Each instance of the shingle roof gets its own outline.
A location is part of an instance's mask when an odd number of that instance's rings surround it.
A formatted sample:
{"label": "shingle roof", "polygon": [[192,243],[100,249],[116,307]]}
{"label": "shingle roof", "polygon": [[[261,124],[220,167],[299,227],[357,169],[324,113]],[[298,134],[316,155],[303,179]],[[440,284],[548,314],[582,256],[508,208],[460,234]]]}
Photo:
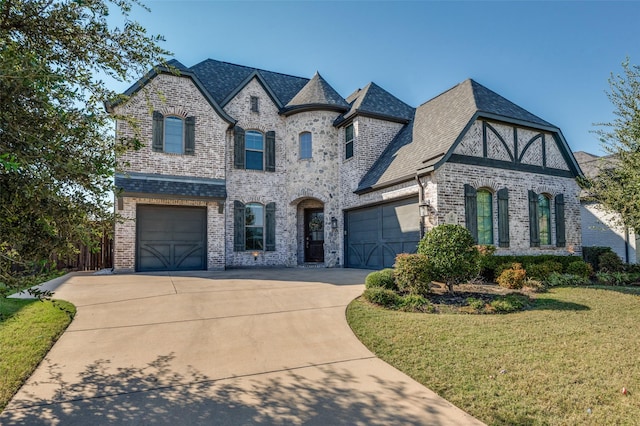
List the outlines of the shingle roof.
{"label": "shingle roof", "polygon": [[208,59],[188,68],[195,73],[207,90],[219,105],[223,106],[230,96],[242,88],[245,81],[253,75],[263,79],[281,106],[285,105],[308,83],[308,79],[259,69],[215,60]]}
{"label": "shingle roof", "polygon": [[336,119],[334,124],[338,125],[355,115],[359,114],[383,118],[401,122],[408,122],[413,115],[414,109],[377,85],[372,82],[363,88],[351,94],[347,99],[351,106],[350,110]]}
{"label": "shingle roof", "polygon": [[312,78],[286,105],[286,110],[291,110],[313,106],[327,106],[344,112],[349,109],[349,105],[326,81],[317,71]]}
{"label": "shingle roof", "polygon": [[601,169],[614,166],[618,160],[617,156],[613,154],[602,156],[592,154],[582,151],[580,151],[573,154],[585,176],[589,178],[593,178],[597,176]]}
{"label": "shingle roof", "polygon": [[441,161],[477,114],[485,115],[528,123],[534,127],[557,128],[476,82],[468,79],[418,107],[412,122],[406,125],[387,147],[380,157],[361,181],[356,192],[365,191],[376,186],[381,186],[397,180],[409,178],[416,173],[431,166],[436,166]]}
{"label": "shingle roof", "polygon": [[124,195],[144,195],[165,196],[189,198],[226,199],[226,186],[224,180],[154,174],[135,173],[131,172],[126,175],[121,173],[116,173],[115,180],[115,187],[124,190]]}

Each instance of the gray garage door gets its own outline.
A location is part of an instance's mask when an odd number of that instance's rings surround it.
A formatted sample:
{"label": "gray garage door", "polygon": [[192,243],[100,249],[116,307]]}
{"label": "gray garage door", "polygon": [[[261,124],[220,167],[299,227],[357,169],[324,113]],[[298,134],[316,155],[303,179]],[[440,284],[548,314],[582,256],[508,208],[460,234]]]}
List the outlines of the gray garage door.
{"label": "gray garage door", "polygon": [[198,270],[206,269],[206,208],[143,205],[137,207],[137,234],[136,271],[165,271]]}
{"label": "gray garage door", "polygon": [[379,269],[393,266],[397,253],[415,253],[420,236],[418,202],[417,197],[403,200],[371,207],[348,211],[345,215],[345,228],[346,266],[356,268]]}

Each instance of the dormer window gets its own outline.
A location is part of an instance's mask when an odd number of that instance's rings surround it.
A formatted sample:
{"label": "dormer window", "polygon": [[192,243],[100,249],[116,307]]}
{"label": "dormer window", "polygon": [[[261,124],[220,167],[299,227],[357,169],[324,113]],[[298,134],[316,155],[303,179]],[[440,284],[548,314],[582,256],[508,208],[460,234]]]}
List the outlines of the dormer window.
{"label": "dormer window", "polygon": [[259,98],[256,96],[251,96],[250,99],[250,103],[251,111],[254,112],[259,112]]}

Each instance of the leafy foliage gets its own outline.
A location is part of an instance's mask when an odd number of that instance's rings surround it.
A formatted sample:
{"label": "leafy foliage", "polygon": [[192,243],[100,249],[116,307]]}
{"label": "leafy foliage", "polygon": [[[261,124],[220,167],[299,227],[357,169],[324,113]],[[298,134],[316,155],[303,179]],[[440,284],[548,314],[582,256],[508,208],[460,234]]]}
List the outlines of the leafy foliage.
{"label": "leafy foliage", "polygon": [[525,281],[526,275],[526,270],[523,269],[521,263],[514,263],[511,268],[504,270],[497,279],[497,283],[502,287],[510,289],[519,289],[523,287]]}
{"label": "leafy foliage", "polygon": [[560,273],[554,272],[544,281],[549,287],[570,286],[579,286],[592,284],[589,279],[579,275],[570,274],[566,273]]}
{"label": "leafy foliage", "polygon": [[578,275],[584,278],[589,278],[593,274],[593,270],[592,265],[584,261],[575,261],[568,265],[566,272],[574,275]]}
{"label": "leafy foliage", "polygon": [[479,269],[479,253],[474,244],[473,238],[467,229],[459,225],[444,224],[436,227],[429,231],[420,242],[418,248],[418,253],[426,255],[429,261],[434,280],[442,281],[447,284],[449,292],[453,293],[453,285],[461,283],[477,276]]}
{"label": "leafy foliage", "polygon": [[502,296],[491,302],[490,305],[496,312],[501,313],[507,313],[514,312],[522,310],[531,304],[531,300],[525,295],[516,293],[506,295]]}
{"label": "leafy foliage", "polygon": [[582,249],[583,255],[583,259],[592,266],[594,270],[599,271],[599,265],[598,260],[601,255],[608,252],[612,252],[611,247],[599,246],[593,246],[589,247],[583,247]]}
{"label": "leafy foliage", "polygon": [[432,277],[432,271],[429,259],[423,254],[404,254],[397,255],[395,263],[395,276],[397,285],[400,291],[407,292],[411,294],[424,296],[429,293]]}
{"label": "leafy foliage", "polygon": [[535,264],[531,264],[526,266],[526,273],[528,277],[539,280],[543,281],[547,279],[550,274],[554,272],[561,273],[563,272],[563,266],[561,263],[554,261],[547,261]]}
{"label": "leafy foliage", "polygon": [[395,308],[400,302],[400,296],[394,291],[378,287],[368,288],[363,292],[364,299],[370,302],[384,307],[391,308]]}
{"label": "leafy foliage", "polygon": [[386,268],[379,271],[370,272],[365,279],[365,288],[385,288],[391,290],[397,290],[398,288],[396,284],[394,274],[394,270],[390,268]]}
{"label": "leafy foliage", "polygon": [[561,264],[564,272],[569,264],[580,259],[573,256],[543,255],[507,255],[505,256],[480,256],[480,273],[484,279],[490,282],[494,281],[500,274],[505,269],[514,263],[520,263],[524,265],[527,270],[531,265],[543,263],[549,261],[557,262]]}
{"label": "leafy foliage", "polygon": [[610,90],[608,97],[614,108],[615,119],[611,122],[600,124],[600,128],[596,132],[599,136],[602,144],[606,151],[613,155],[609,164],[603,162],[599,174],[595,177],[582,182],[582,186],[589,191],[592,198],[601,203],[606,209],[620,214],[622,224],[635,229],[640,229],[640,183],[640,66],[632,65],[628,58],[622,63],[622,74],[611,75],[609,79]]}
{"label": "leafy foliage", "polygon": [[624,266],[621,259],[616,253],[610,251],[602,254],[598,257],[598,270],[602,272],[620,272],[624,270]]}
{"label": "leafy foliage", "polygon": [[416,294],[410,294],[400,297],[398,308],[403,311],[408,312],[433,312],[434,308],[432,304],[424,297]]}
{"label": "leafy foliage", "polygon": [[[117,81],[131,81],[162,60],[166,52],[158,46],[161,36],[149,36],[143,27],[131,20],[129,14],[133,6],[141,6],[137,0],[9,0],[0,2],[0,203],[0,280],[11,285],[17,268],[28,272],[39,262],[46,262],[53,252],[63,256],[75,252],[75,243],[92,244],[94,234],[102,233],[103,219],[112,220],[106,195],[111,192],[116,153],[140,146],[137,137],[115,141],[112,135],[113,120],[104,109],[103,102],[115,100],[117,96],[101,78],[99,73]],[[123,27],[109,26],[107,16],[121,12]]]}

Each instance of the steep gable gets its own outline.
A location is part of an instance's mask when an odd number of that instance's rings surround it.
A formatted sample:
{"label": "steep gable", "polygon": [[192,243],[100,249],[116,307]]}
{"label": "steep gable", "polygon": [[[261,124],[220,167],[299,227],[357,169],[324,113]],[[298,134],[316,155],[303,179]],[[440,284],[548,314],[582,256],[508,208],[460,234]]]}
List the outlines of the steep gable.
{"label": "steep gable", "polygon": [[312,79],[303,87],[285,107],[285,116],[298,111],[314,109],[329,109],[343,112],[349,110],[349,105],[326,81],[317,71]]}
{"label": "steep gable", "polygon": [[413,108],[389,93],[376,84],[372,82],[363,88],[355,92],[346,99],[351,105],[349,111],[338,117],[333,125],[338,126],[356,115],[361,115],[391,121],[403,123],[409,122],[414,112]]}

